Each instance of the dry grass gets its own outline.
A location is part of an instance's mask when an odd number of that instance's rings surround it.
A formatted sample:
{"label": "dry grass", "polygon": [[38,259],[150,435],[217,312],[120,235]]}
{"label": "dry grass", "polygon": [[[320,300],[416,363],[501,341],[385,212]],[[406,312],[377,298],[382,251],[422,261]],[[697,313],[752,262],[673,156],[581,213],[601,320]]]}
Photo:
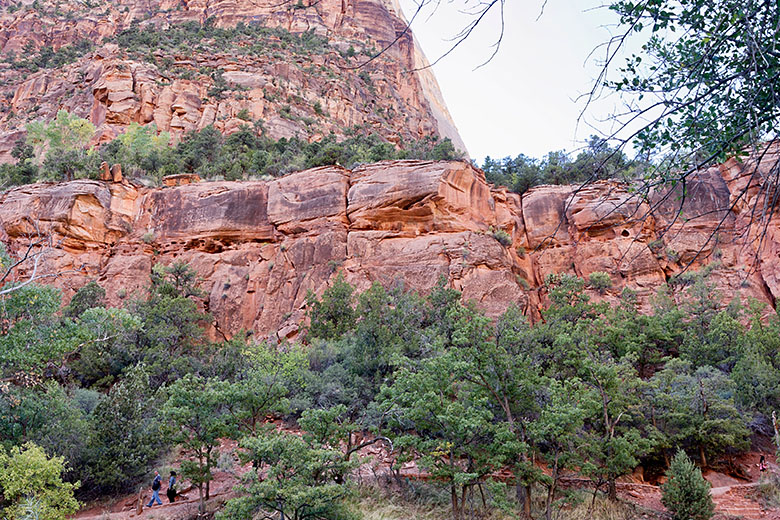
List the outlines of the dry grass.
{"label": "dry grass", "polygon": [[589,512],[592,494],[588,493],[583,500],[579,501],[570,508],[563,509],[557,512],[556,517],[561,520],[634,520],[642,517],[642,512],[638,511],[634,505],[626,503],[622,501],[614,502],[609,501],[606,497],[601,496],[597,496],[592,512]]}
{"label": "dry grass", "polygon": [[[439,492],[432,485],[425,488],[420,487],[407,497],[373,486],[361,486],[352,500],[352,508],[366,520],[451,520],[452,516],[449,503],[446,499],[446,494]],[[589,512],[592,496],[591,492],[580,490],[564,491],[553,514],[553,520],[633,520],[645,518],[660,518],[656,512],[645,510],[633,504],[621,501],[613,503],[600,494],[597,498],[591,515]],[[537,489],[534,495],[533,514],[534,519],[543,519],[544,515],[542,489]],[[494,509],[481,516],[478,520],[507,520],[519,518],[515,515]]]}
{"label": "dry grass", "polygon": [[[396,492],[391,492],[375,486],[359,486],[356,495],[352,500],[352,507],[354,511],[359,513],[364,520],[451,520],[452,516],[449,502],[446,493],[431,485],[417,483],[408,491],[406,496]],[[494,509],[480,516],[480,520],[509,520],[517,517],[505,514],[498,510]]]}
{"label": "dry grass", "polygon": [[762,476],[758,483],[756,490],[756,498],[767,508],[773,509],[780,508],[780,476],[773,473]]}
{"label": "dry grass", "polygon": [[354,510],[360,513],[364,520],[404,520],[413,518],[420,520],[442,520],[450,518],[449,509],[444,510],[440,507],[433,508],[425,507],[402,500],[398,497],[394,497],[382,496],[383,492],[376,490],[377,496],[368,496],[364,493],[354,504]]}

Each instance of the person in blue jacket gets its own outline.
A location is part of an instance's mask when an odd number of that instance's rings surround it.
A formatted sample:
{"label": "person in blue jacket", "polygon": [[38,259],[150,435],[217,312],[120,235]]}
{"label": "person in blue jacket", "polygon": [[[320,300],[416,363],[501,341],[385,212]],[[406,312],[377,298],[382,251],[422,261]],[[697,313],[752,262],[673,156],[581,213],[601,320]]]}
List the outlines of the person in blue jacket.
{"label": "person in blue jacket", "polygon": [[170,503],[173,503],[176,495],[175,485],[176,483],[176,472],[171,470],[168,486],[166,493]]}
{"label": "person in blue jacket", "polygon": [[150,501],[147,505],[147,507],[152,507],[155,502],[160,505],[162,505],[162,502],[159,496],[159,491],[161,487],[161,477],[157,471],[155,471],[155,476],[152,485],[152,497]]}

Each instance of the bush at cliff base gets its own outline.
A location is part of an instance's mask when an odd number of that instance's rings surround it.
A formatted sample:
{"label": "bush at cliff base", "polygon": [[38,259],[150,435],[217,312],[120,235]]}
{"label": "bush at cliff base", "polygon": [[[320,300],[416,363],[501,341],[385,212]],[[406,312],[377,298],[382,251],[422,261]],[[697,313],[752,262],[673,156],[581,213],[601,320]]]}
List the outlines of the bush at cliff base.
{"label": "bush at cliff base", "polygon": [[714,510],[714,505],[710,492],[710,484],[702,477],[701,472],[693,463],[683,451],[678,451],[672,461],[666,474],[667,482],[661,486],[663,505],[672,513],[674,520],[705,520],[712,517]]}
{"label": "bush at cliff base", "polygon": [[74,490],[79,487],[79,483],[67,483],[62,481],[62,474],[65,469],[65,463],[62,457],[48,457],[43,449],[29,441],[22,446],[13,447],[8,453],[0,445],[0,492],[5,503],[0,503],[0,518],[11,520],[20,520],[26,518],[39,518],[43,520],[63,520],[78,510],[79,504],[74,497]]}

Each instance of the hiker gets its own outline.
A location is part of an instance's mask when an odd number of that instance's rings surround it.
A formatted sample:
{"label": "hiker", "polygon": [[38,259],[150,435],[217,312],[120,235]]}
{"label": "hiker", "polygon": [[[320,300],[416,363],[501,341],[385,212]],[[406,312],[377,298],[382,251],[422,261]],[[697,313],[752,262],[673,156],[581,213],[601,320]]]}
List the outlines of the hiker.
{"label": "hiker", "polygon": [[161,477],[157,471],[155,471],[155,476],[151,487],[152,491],[152,497],[150,501],[147,505],[147,507],[152,507],[155,501],[160,505],[162,505],[162,502],[159,496],[159,491],[161,487]]}
{"label": "hiker", "polygon": [[767,467],[765,460],[765,456],[761,454],[760,459],[758,465],[760,473],[766,471]]}
{"label": "hiker", "polygon": [[171,470],[168,486],[166,493],[170,503],[173,503],[176,495],[175,485],[176,481],[176,472]]}

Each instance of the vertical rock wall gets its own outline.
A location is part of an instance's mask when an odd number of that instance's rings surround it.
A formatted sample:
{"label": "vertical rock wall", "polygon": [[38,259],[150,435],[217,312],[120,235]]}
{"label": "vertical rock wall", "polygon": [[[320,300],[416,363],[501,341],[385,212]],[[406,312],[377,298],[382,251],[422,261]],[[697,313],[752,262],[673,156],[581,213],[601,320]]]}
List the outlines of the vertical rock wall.
{"label": "vertical rock wall", "polygon": [[[202,278],[201,287],[207,292],[206,309],[215,317],[214,335],[229,335],[243,328],[262,336],[293,337],[305,315],[304,302],[307,291],[322,293],[339,270],[362,291],[375,281],[387,286],[398,284],[427,293],[441,277],[493,317],[514,303],[535,320],[546,303],[543,282],[546,275],[565,272],[585,277],[596,271],[608,272],[614,288],[592,297],[616,300],[624,286],[634,289],[646,310],[656,289],[692,260],[692,269],[715,260],[720,264],[711,275],[725,298],[750,296],[772,304],[780,291],[776,274],[780,236],[773,218],[763,241],[754,240],[760,226],[744,227],[753,200],[747,199],[743,206],[733,204],[734,190],[744,191],[744,165],[732,163],[700,173],[690,187],[690,197],[659,193],[639,202],[624,185],[601,181],[581,190],[568,186],[540,186],[521,196],[488,186],[482,172],[463,162],[394,161],[366,165],[351,171],[334,166],[298,172],[269,182],[206,182],[155,189],[120,183],[89,181],[32,185],[8,190],[0,200],[0,235],[11,251],[20,252],[38,230],[52,237],[57,246],[46,253],[43,273],[66,273],[53,280],[68,296],[91,279],[104,286],[113,305],[144,291],[154,263],[188,262]],[[496,230],[505,231],[512,243],[502,245]]]}

